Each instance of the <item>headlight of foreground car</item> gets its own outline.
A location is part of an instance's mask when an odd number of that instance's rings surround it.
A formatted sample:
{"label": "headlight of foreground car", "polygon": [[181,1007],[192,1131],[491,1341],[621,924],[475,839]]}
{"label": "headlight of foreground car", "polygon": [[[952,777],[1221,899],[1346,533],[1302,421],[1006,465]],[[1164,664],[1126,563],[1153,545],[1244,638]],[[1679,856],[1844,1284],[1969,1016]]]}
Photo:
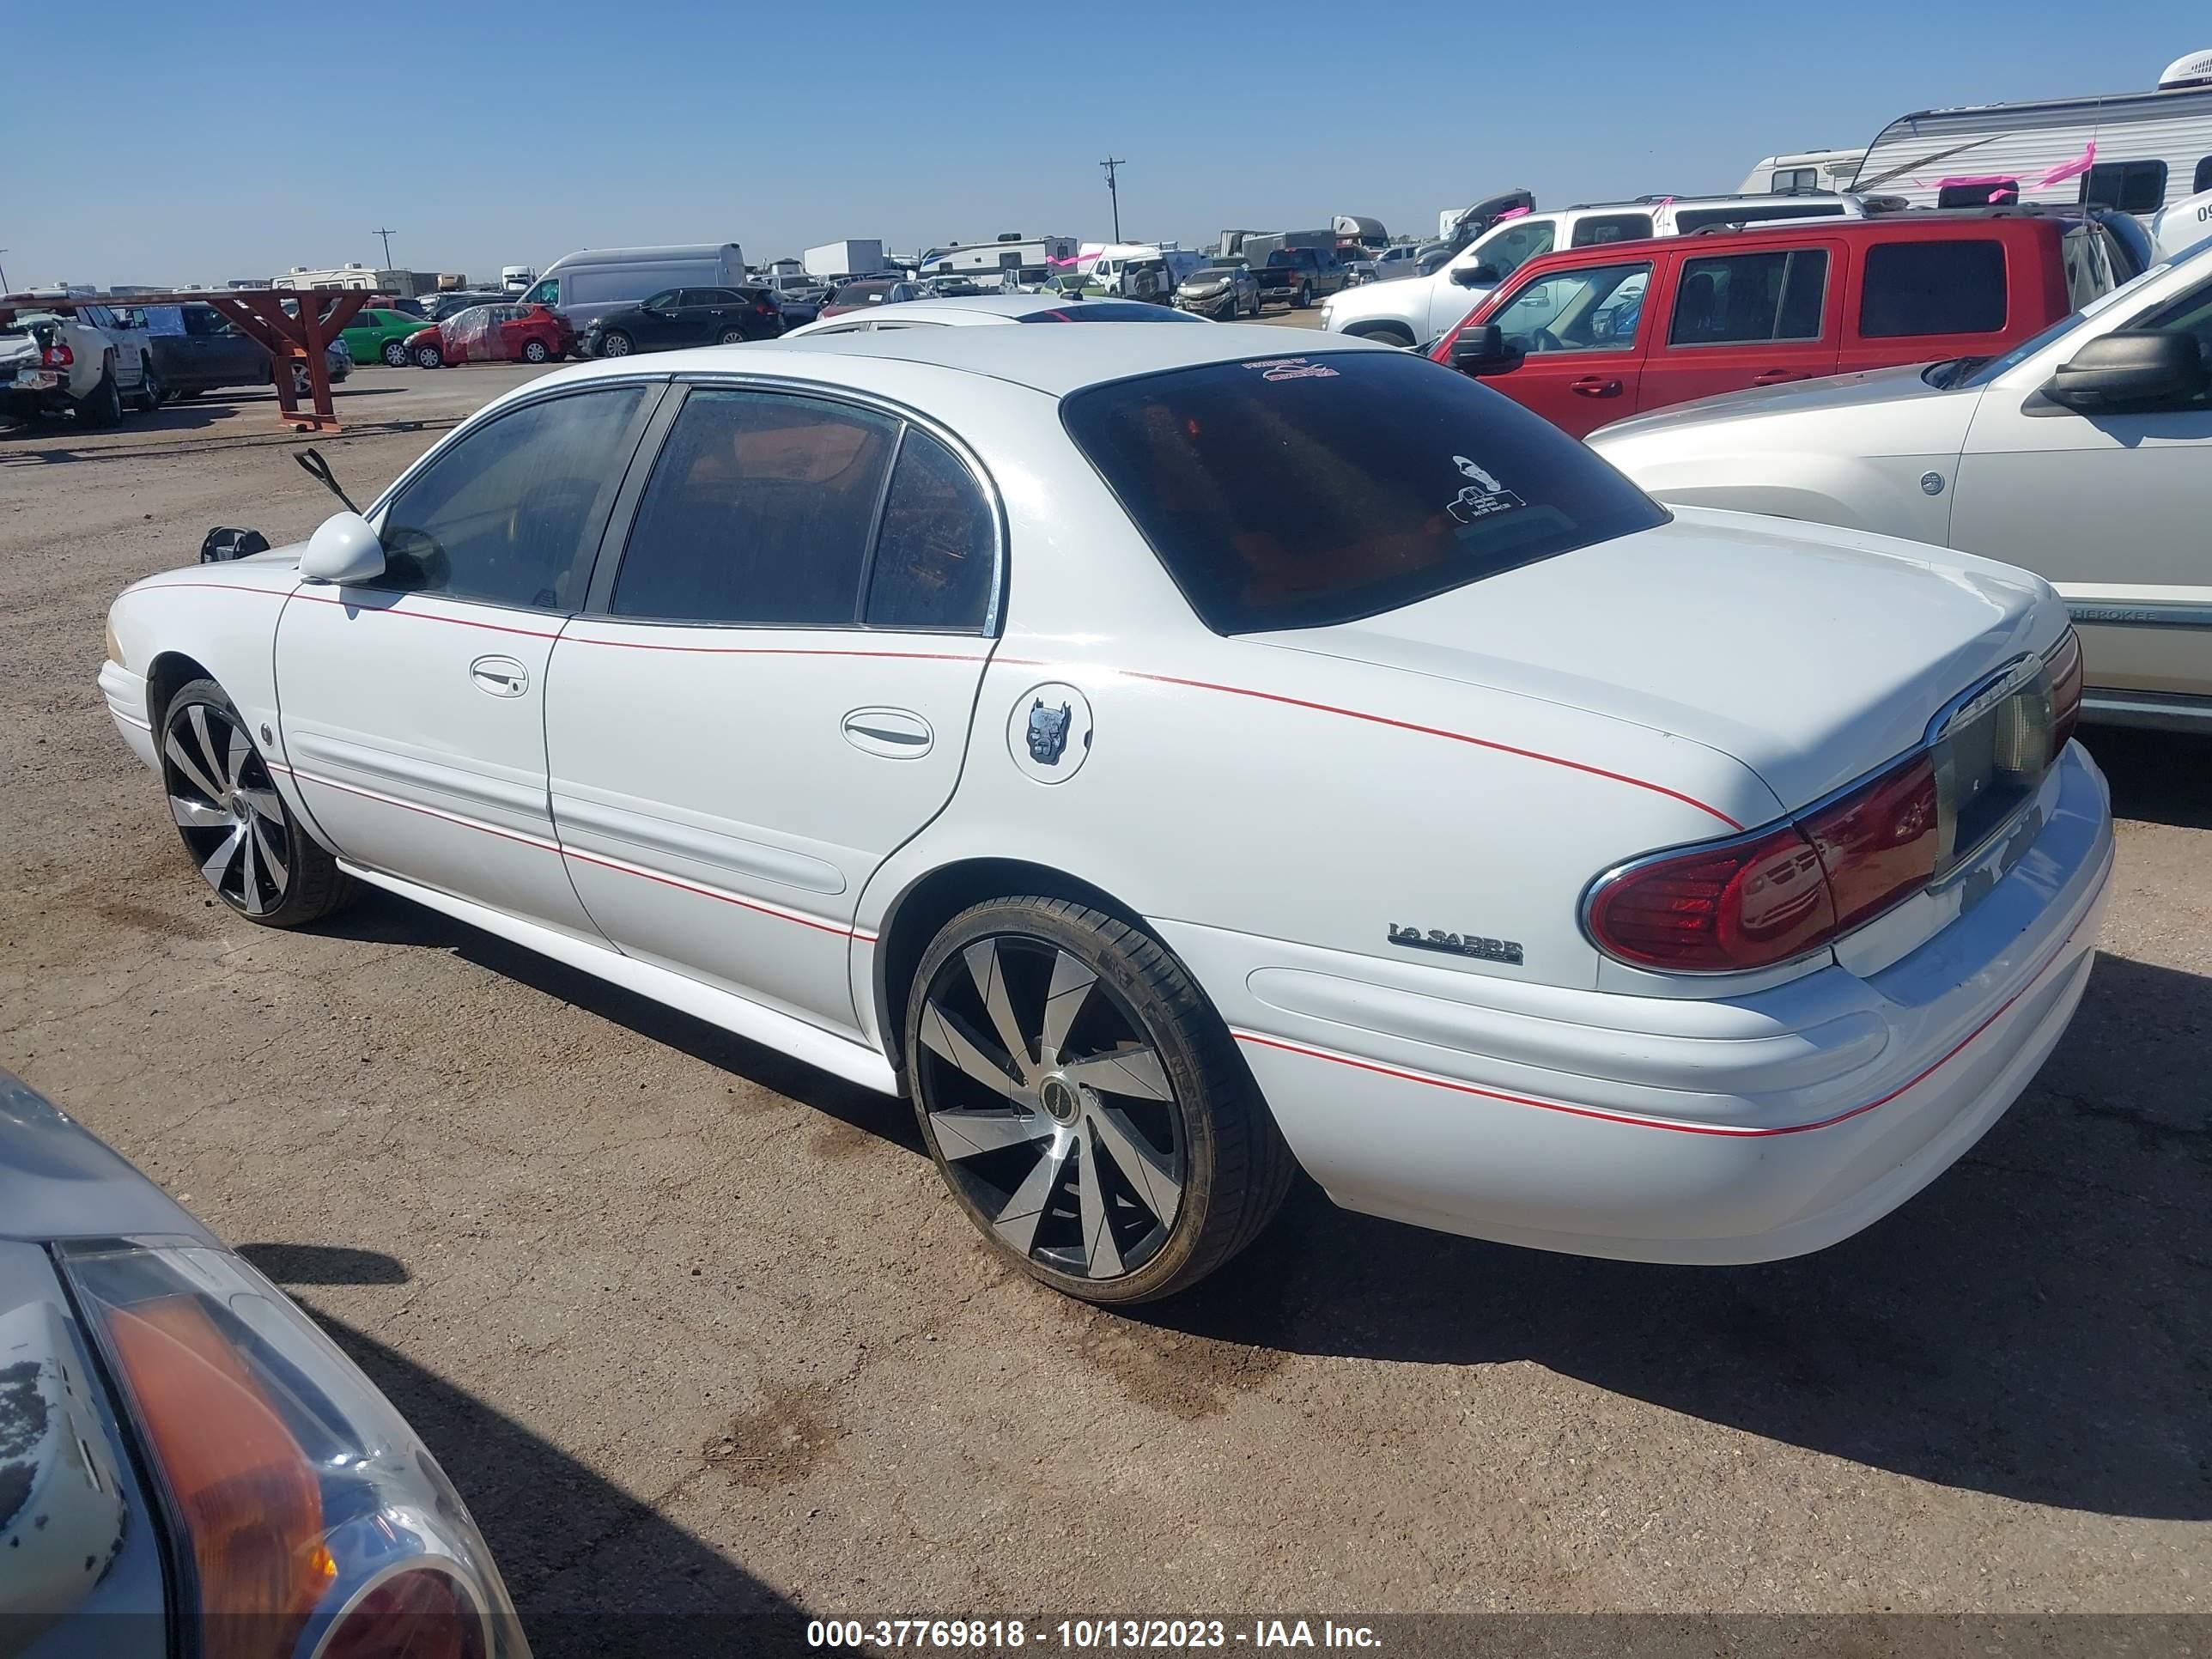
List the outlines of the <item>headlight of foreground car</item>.
{"label": "headlight of foreground car", "polygon": [[237,1256],[203,1246],[153,1249],[101,1241],[57,1253],[141,1438],[178,1540],[179,1571],[195,1581],[204,1653],[247,1659],[528,1659],[528,1647],[487,1546],[446,1474],[395,1409],[301,1310]]}

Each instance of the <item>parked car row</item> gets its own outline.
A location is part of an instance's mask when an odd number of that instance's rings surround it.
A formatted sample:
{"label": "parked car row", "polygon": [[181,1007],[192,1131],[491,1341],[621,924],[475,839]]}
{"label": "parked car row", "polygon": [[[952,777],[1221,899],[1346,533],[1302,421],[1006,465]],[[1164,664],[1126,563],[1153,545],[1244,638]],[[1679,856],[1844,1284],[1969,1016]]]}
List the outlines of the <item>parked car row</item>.
{"label": "parked car row", "polygon": [[160,408],[167,395],[149,332],[128,314],[111,307],[90,305],[64,312],[19,311],[0,325],[0,414],[24,421],[40,412],[70,413],[85,425],[110,425],[122,419],[126,403],[149,413]]}

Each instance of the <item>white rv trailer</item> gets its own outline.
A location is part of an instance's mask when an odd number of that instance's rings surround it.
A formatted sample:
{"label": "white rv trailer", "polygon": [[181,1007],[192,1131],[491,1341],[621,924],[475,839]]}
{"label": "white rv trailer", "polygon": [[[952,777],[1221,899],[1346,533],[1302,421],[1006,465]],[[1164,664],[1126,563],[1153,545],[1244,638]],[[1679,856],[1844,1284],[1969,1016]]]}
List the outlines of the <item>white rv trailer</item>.
{"label": "white rv trailer", "polygon": [[1049,235],[1033,238],[1008,235],[990,242],[951,245],[929,249],[919,257],[916,273],[921,276],[1000,275],[1012,270],[1024,283],[1042,283],[1078,254],[1079,242],[1074,237]]}
{"label": "white rv trailer", "polygon": [[1737,193],[1742,195],[1805,193],[1818,191],[1843,191],[1848,187],[1867,151],[1864,147],[1855,149],[1824,149],[1779,154],[1762,158],[1746,178]]}
{"label": "white rv trailer", "polygon": [[2191,53],[2167,67],[2154,90],[1932,110],[1905,115],[1884,128],[1869,147],[1848,188],[1900,197],[1911,206],[1977,206],[1993,202],[2106,205],[2148,219],[2169,206],[2212,186],[2212,51]]}

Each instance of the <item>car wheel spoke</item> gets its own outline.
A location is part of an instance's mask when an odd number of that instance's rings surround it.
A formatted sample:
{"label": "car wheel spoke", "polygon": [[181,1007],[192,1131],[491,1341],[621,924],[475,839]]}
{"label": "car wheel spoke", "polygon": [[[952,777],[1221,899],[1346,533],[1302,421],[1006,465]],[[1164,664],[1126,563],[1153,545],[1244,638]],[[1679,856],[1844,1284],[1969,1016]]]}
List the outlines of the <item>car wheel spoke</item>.
{"label": "car wheel spoke", "polygon": [[1024,1085],[991,1059],[955,1021],[947,1018],[933,1000],[925,1005],[920,1024],[920,1036],[923,1044],[974,1080],[1010,1100],[1023,1097]]}
{"label": "car wheel spoke", "polygon": [[250,818],[241,822],[239,834],[240,868],[240,902],[247,915],[261,915],[266,908],[263,901],[256,842]]}
{"label": "car wheel spoke", "polygon": [[1046,1000],[1040,1044],[1040,1063],[1046,1068],[1055,1066],[1077,1015],[1081,1012],[1097,978],[1093,971],[1073,954],[1063,950],[1057,954]]}
{"label": "car wheel spoke", "polygon": [[1142,1046],[1119,1049],[1061,1066],[1060,1073],[1071,1082],[1084,1085],[1095,1090],[1159,1101],[1173,1101],[1174,1094],[1158,1055],[1151,1048]]}
{"label": "car wheel spoke", "polygon": [[223,800],[227,792],[210,777],[199,760],[191,755],[178,732],[173,728],[165,741],[165,753],[195,788],[199,789],[212,803]]}
{"label": "car wheel spoke", "polygon": [[1080,1139],[1080,1158],[1078,1173],[1079,1201],[1086,1275],[1094,1279],[1120,1276],[1125,1268],[1109,1223],[1097,1137],[1087,1129]]}
{"label": "car wheel spoke", "polygon": [[1031,1252],[1037,1228],[1051,1195],[1064,1170],[1072,1140],[1048,1150],[992,1220],[994,1230],[1008,1243],[1026,1256]]}
{"label": "car wheel spoke", "polygon": [[222,829],[234,826],[235,821],[224,807],[192,800],[183,796],[171,795],[169,800],[173,819],[181,827],[190,829]]}
{"label": "car wheel spoke", "polygon": [[227,778],[232,788],[236,789],[242,785],[245,768],[253,757],[252,743],[242,726],[229,726],[228,751],[224,760]]}
{"label": "car wheel spoke", "polygon": [[240,854],[246,837],[245,825],[240,823],[219,844],[201,866],[201,872],[211,887],[221,890]]}
{"label": "car wheel spoke", "polygon": [[958,1160],[1042,1139],[1054,1133],[1051,1119],[1038,1115],[1010,1111],[950,1110],[929,1115],[939,1150],[948,1160]]}
{"label": "car wheel spoke", "polygon": [[280,895],[289,878],[287,866],[276,852],[269,836],[268,823],[257,813],[250,820],[252,836],[261,867],[269,878],[273,890]]}
{"label": "car wheel spoke", "polygon": [[1102,1101],[1087,1102],[1085,1118],[1091,1146],[1102,1148],[1163,1226],[1171,1224],[1180,1207],[1182,1184],[1159,1154],[1153,1151],[1123,1114]]}
{"label": "car wheel spoke", "polygon": [[284,820],[284,810],[281,798],[273,788],[257,786],[245,786],[239,791],[242,798],[257,815],[270,823],[281,825]]}
{"label": "car wheel spoke", "polygon": [[963,952],[968,969],[1000,1041],[1024,1082],[1034,1088],[1039,1071],[1030,1053],[1030,1046],[1014,1015],[997,941],[986,939],[968,946]]}

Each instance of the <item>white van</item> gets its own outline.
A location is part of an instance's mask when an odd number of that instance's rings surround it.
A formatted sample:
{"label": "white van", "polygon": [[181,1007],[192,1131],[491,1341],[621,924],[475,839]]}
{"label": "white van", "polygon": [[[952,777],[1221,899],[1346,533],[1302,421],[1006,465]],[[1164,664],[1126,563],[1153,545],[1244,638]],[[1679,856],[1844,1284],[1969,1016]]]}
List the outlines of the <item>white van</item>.
{"label": "white van", "polygon": [[723,288],[745,285],[747,278],[741,246],[735,242],[586,250],[557,259],[521,297],[521,303],[542,303],[560,311],[569,319],[580,337],[603,315],[635,304],[666,289],[690,286]]}

